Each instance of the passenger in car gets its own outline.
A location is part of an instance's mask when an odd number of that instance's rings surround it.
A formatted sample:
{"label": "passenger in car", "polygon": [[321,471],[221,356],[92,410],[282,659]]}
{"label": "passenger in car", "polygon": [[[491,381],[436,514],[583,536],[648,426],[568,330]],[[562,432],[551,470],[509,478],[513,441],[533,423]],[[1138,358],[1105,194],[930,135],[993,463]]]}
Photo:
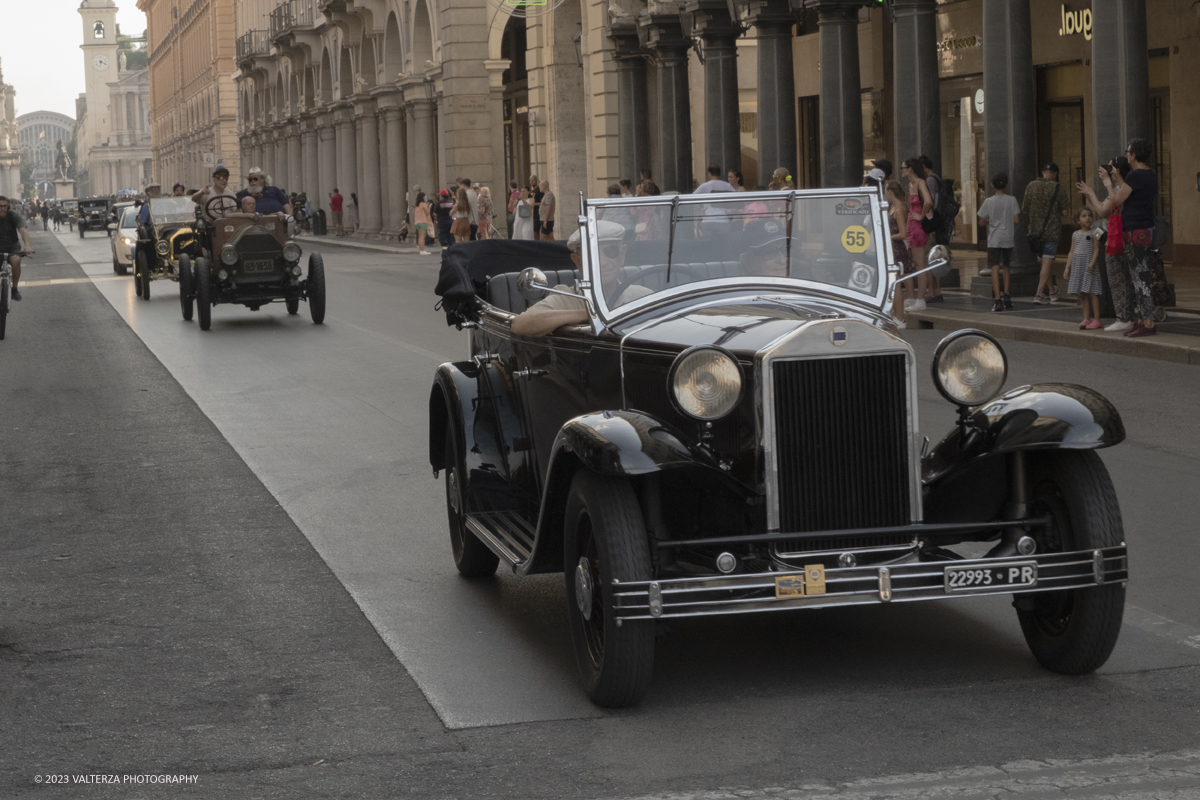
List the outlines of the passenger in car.
{"label": "passenger in car", "polygon": [[[513,319],[511,327],[512,334],[524,336],[544,336],[563,326],[580,324],[588,321],[589,316],[586,303],[577,287],[560,284],[555,289],[579,295],[578,299],[560,294],[550,294]],[[604,220],[597,222],[597,236],[600,253],[600,279],[606,297],[619,286],[621,269],[625,263],[626,246],[624,242],[625,226]],[[612,308],[652,293],[651,289],[638,285],[630,285],[617,298],[608,302]],[[575,231],[568,240],[567,245],[577,272],[583,267],[580,252],[582,245],[581,231]]]}
{"label": "passenger in car", "polygon": [[749,276],[780,277],[788,277],[788,265],[787,238],[784,225],[777,219],[767,217],[752,219],[746,224],[742,237],[745,249],[739,260],[744,274]]}

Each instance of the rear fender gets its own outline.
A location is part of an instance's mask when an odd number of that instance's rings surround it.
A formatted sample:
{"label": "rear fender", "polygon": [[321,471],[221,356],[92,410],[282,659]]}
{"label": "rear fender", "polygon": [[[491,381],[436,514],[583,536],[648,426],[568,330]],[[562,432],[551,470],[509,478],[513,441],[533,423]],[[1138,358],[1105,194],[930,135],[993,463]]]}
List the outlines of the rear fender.
{"label": "rear fender", "polygon": [[607,411],[573,418],[562,427],[555,440],[547,469],[532,556],[519,571],[523,574],[562,571],[563,524],[567,497],[574,474],[583,467],[600,475],[616,477],[637,478],[665,471],[685,469],[699,471],[743,497],[754,495],[753,490],[730,477],[708,453],[692,444],[679,432],[667,424],[649,415],[634,411]]}
{"label": "rear fender", "polygon": [[478,366],[473,362],[445,362],[437,368],[429,400],[429,456],[430,464],[435,473],[446,468],[445,459],[445,437],[447,428],[453,431],[457,450],[460,459],[473,448],[472,433],[465,424],[465,420],[473,417],[475,407],[478,403]]}
{"label": "rear fender", "polygon": [[1014,389],[981,406],[970,415],[966,426],[956,426],[924,458],[922,464],[922,480],[928,491],[927,502],[935,500],[940,487],[955,483],[952,479],[965,471],[974,469],[981,460],[1008,453],[1023,451],[1071,449],[1098,449],[1113,446],[1124,440],[1125,432],[1120,414],[1106,398],[1093,390],[1079,385],[1047,383]]}

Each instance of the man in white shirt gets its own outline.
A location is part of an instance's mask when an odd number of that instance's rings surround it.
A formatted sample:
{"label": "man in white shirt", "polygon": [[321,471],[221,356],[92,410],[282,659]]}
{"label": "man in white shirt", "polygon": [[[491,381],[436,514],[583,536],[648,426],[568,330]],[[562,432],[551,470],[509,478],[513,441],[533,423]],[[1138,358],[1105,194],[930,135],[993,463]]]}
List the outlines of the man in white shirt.
{"label": "man in white shirt", "polygon": [[[729,222],[726,206],[714,204],[705,208],[703,221],[701,221],[700,232],[704,238],[711,238],[729,231]],[[720,178],[721,172],[721,167],[717,165],[708,166],[708,180],[697,187],[693,194],[724,193],[732,193],[736,192],[733,186]]]}

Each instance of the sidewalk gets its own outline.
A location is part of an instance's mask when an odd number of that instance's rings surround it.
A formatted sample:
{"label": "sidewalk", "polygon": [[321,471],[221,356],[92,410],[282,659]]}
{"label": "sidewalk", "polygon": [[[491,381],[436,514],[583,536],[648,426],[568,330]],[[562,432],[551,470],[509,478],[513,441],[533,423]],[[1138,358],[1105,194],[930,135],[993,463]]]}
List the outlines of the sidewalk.
{"label": "sidewalk", "polygon": [[[944,290],[945,302],[927,307],[924,311],[910,311],[907,316],[910,327],[955,330],[968,327],[983,330],[997,337],[1109,353],[1200,365],[1200,270],[1167,267],[1167,281],[1175,285],[1177,307],[1167,308],[1168,320],[1157,325],[1159,333],[1153,337],[1130,339],[1119,333],[1078,330],[1083,315],[1074,296],[1065,295],[1059,302],[1046,305],[1035,304],[1032,297],[1013,297],[1013,309],[1002,312],[991,312],[992,300],[969,296],[970,281],[986,264],[986,253],[975,251],[953,250],[953,261],[960,273],[962,288]],[[1059,258],[1053,266],[1061,289],[1065,289],[1062,272],[1066,262]]]}
{"label": "sidewalk", "polygon": [[[405,243],[367,239],[350,235],[339,237],[334,235],[318,236],[308,233],[300,233],[294,238],[304,246],[329,246],[364,251],[393,253],[416,256],[418,253],[415,241],[410,241]],[[434,242],[427,242],[427,248],[431,255],[427,257],[440,264],[440,258],[434,260],[435,255],[440,257],[441,247]]]}

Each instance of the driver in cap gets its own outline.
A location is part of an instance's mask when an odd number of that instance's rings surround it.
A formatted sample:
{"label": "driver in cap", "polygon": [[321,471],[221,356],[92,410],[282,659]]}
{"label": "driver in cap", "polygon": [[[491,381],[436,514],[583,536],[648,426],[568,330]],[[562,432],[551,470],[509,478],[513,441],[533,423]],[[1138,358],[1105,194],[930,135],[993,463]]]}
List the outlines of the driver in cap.
{"label": "driver in cap", "polygon": [[138,223],[147,224],[150,222],[150,205],[149,200],[159,197],[161,190],[161,185],[156,182],[150,182],[143,189],[147,199],[142,205],[138,214]]}
{"label": "driver in cap", "polygon": [[[513,319],[511,330],[515,335],[532,336],[546,335],[563,326],[580,324],[588,321],[589,317],[586,304],[581,296],[577,298],[548,293],[546,297]],[[637,285],[628,286],[615,301],[610,296],[620,282],[620,272],[625,262],[626,246],[624,242],[626,230],[624,226],[614,222],[601,220],[597,222],[597,242],[600,253],[600,282],[610,307],[615,307],[651,293],[651,289]],[[566,242],[577,271],[582,269],[582,231],[575,231]],[[581,295],[577,287],[559,284],[554,289]]]}
{"label": "driver in cap", "polygon": [[222,166],[214,170],[212,174],[212,183],[193,195],[191,199],[199,206],[199,215],[210,222],[220,218],[219,214],[214,214],[214,209],[207,208],[208,202],[214,198],[223,196],[231,199],[227,202],[219,204],[227,212],[236,211],[239,206],[236,194],[228,190],[229,170]]}

